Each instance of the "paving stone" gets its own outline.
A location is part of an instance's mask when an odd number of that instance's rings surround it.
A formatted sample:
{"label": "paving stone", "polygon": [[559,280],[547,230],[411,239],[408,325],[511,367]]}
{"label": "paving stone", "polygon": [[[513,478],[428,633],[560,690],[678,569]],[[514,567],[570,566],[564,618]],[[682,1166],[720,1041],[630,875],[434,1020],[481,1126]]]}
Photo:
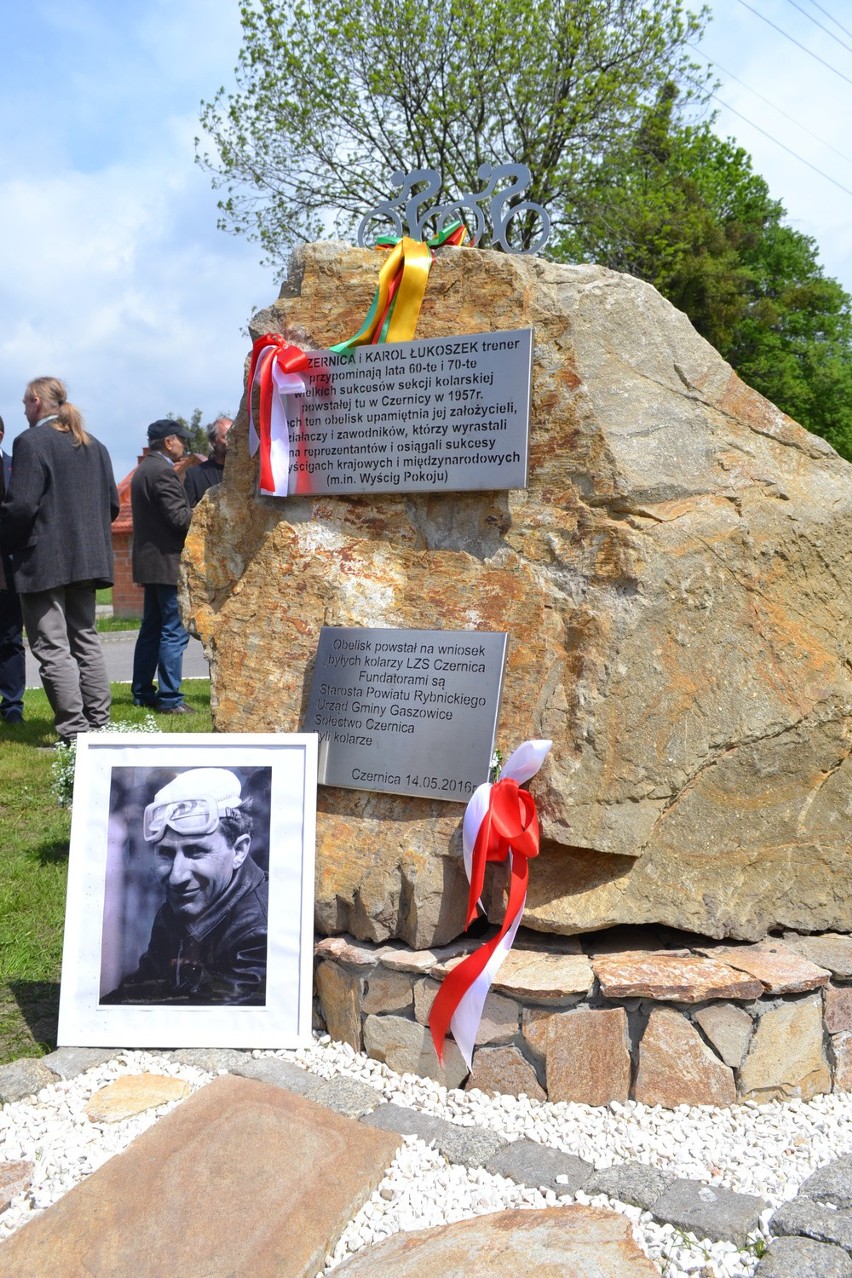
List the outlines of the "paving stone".
{"label": "paving stone", "polygon": [[480,939],[471,937],[462,937],[448,945],[422,950],[412,950],[406,947],[397,948],[389,946],[382,950],[381,957],[382,965],[388,969],[417,973],[430,973],[451,959],[466,955],[477,949],[481,943]]}
{"label": "paving stone", "polygon": [[740,1070],[739,1089],[741,1097],[762,1103],[770,1100],[798,1098],[808,1100],[818,1094],[830,1091],[831,1077],[823,1046],[822,999],[818,996],[783,1004],[764,1013],[759,1019],[745,1060]]}
{"label": "paving stone", "polygon": [[750,945],[733,946],[701,947],[698,952],[723,962],[760,980],[768,993],[778,995],[785,993],[803,992],[826,986],[831,978],[828,970],[812,962],[781,941],[772,939]]}
{"label": "paving stone", "polygon": [[632,1161],[594,1172],[583,1187],[587,1194],[601,1193],[619,1201],[652,1212],[654,1204],[667,1189],[673,1185],[677,1178],[656,1168]]}
{"label": "paving stone", "polygon": [[588,993],[593,983],[593,974],[590,960],[583,954],[566,954],[513,948],[504,961],[494,979],[493,988],[515,997],[530,998],[545,1001],[562,1000],[566,995]]}
{"label": "paving stone", "polygon": [[601,1009],[581,1008],[551,1017],[548,1023],[545,1057],[546,1085],[548,1098],[551,1102],[568,1101],[591,1105],[604,1105],[610,1102],[627,1100],[630,1093],[631,1063],[626,1013],[623,1008]]}
{"label": "paving stone", "polygon": [[245,1062],[252,1059],[250,1052],[231,1048],[187,1048],[174,1051],[173,1058],[180,1063],[191,1065],[214,1074],[237,1072]]}
{"label": "paving stone", "polygon": [[440,1153],[451,1162],[470,1168],[483,1166],[507,1143],[506,1138],[490,1129],[476,1126],[465,1126],[449,1123],[438,1131],[437,1146]]}
{"label": "paving stone", "polygon": [[618,1214],[590,1207],[568,1206],[531,1211],[518,1210],[497,1212],[426,1230],[400,1233],[357,1254],[334,1271],[339,1278],[422,1278],[426,1275],[438,1275],[442,1278],[493,1278],[497,1275],[510,1275],[514,1278],[542,1278],[546,1275],[563,1275],[572,1278],[659,1278],[659,1269],[644,1255],[632,1236],[630,1222]]}
{"label": "paving stone", "polygon": [[387,950],[385,946],[370,947],[366,944],[358,942],[347,936],[324,937],[315,944],[314,953],[318,959],[334,959],[358,967],[372,967],[383,957]]}
{"label": "paving stone", "polygon": [[845,979],[852,977],[852,936],[835,933],[827,933],[820,935],[802,935],[795,933],[784,933],[783,939],[790,947],[820,966],[829,970],[834,977]]}
{"label": "paving stone", "polygon": [[787,1235],[807,1237],[819,1242],[835,1244],[848,1251],[852,1250],[852,1211],[847,1209],[835,1210],[824,1204],[800,1196],[783,1204],[774,1215],[770,1223],[771,1232],[776,1236]]}
{"label": "paving stone", "polygon": [[382,1104],[382,1097],[370,1084],[361,1080],[340,1076],[323,1082],[322,1086],[313,1094],[313,1099],[338,1113],[353,1118],[357,1118],[370,1112]]}
{"label": "paving stone", "polygon": [[137,1138],[126,1152],[117,1155],[0,1246],[0,1272],[36,1278],[56,1278],[60,1256],[62,1273],[142,1278],[314,1278],[343,1229],[379,1183],[399,1146],[398,1138],[348,1120],[287,1091],[242,1078],[222,1077],[213,1081]]}
{"label": "paving stone", "polygon": [[429,1144],[437,1140],[443,1126],[447,1124],[446,1120],[406,1107],[390,1103],[381,1105],[371,1113],[366,1114],[361,1120],[363,1124],[403,1135],[414,1135]]}
{"label": "paving stone", "polygon": [[315,982],[321,1009],[329,1034],[334,1040],[347,1043],[357,1052],[362,1051],[362,1030],[361,1011],[362,977],[339,967],[331,960],[318,965],[315,974]]}
{"label": "paving stone", "polygon": [[429,1029],[409,1019],[392,1015],[368,1015],[364,1023],[364,1049],[369,1057],[384,1062],[397,1073],[411,1073],[435,1079],[448,1088],[459,1087],[468,1074],[468,1067],[454,1041],[448,1039],[444,1044],[444,1064],[439,1066]]}
{"label": "paving stone", "polygon": [[825,989],[824,1000],[824,1016],[825,1026],[829,1033],[833,1034],[843,1031],[852,1031],[852,986],[843,986],[830,985]]}
{"label": "paving stone", "polygon": [[20,1193],[24,1192],[31,1184],[34,1164],[27,1160],[0,1162],[0,1212],[4,1212],[13,1199]]}
{"label": "paving stone", "polygon": [[487,1171],[533,1187],[549,1188],[558,1194],[571,1194],[585,1187],[593,1170],[592,1165],[579,1157],[527,1139],[521,1139],[507,1144],[493,1155],[485,1165]]}
{"label": "paving stone", "polygon": [[799,1189],[799,1196],[818,1202],[830,1204],[836,1208],[852,1208],[852,1154],[836,1159],[818,1169],[802,1183]]}
{"label": "paving stone", "polygon": [[641,997],[659,1001],[694,1003],[714,999],[734,999],[748,1001],[761,997],[765,990],[761,982],[721,962],[697,955],[675,955],[668,953],[622,954],[596,956],[591,962],[605,998]]}
{"label": "paving stone", "polygon": [[755,1278],[852,1278],[852,1260],[842,1248],[800,1237],[781,1237],[773,1240],[767,1253],[760,1262],[755,1272]]}
{"label": "paving stone", "polygon": [[464,1087],[466,1091],[477,1089],[489,1095],[505,1094],[515,1096],[526,1095],[533,1099],[547,1100],[546,1093],[539,1083],[534,1068],[516,1047],[512,1046],[480,1047],[473,1056],[473,1068]]}
{"label": "paving stone", "polygon": [[753,1019],[746,1010],[732,1003],[714,1003],[696,1012],[694,1018],[719,1054],[724,1063],[733,1068],[739,1068],[747,1050],[753,1029]]}
{"label": "paving stone", "polygon": [[191,1090],[190,1085],[184,1080],[168,1076],[147,1073],[139,1075],[124,1075],[97,1091],[86,1104],[85,1111],[91,1122],[117,1122],[159,1106],[188,1097]]}
{"label": "paving stone", "polygon": [[834,1058],[833,1081],[833,1091],[838,1092],[852,1091],[852,1032],[844,1031],[833,1035],[830,1040],[832,1053]]}
{"label": "paving stone", "polygon": [[58,1077],[64,1080],[74,1078],[88,1069],[111,1060],[120,1054],[121,1048],[95,1048],[61,1047],[41,1059],[42,1063]]}
{"label": "paving stone", "polygon": [[669,1008],[653,1008],[639,1046],[638,1067],[633,1091],[634,1099],[648,1105],[661,1105],[671,1109],[683,1104],[691,1105],[702,1104],[727,1105],[736,1101],[736,1087],[732,1070],[721,1061],[705,1043],[694,1026],[678,1012]]}
{"label": "paving stone", "polygon": [[37,1058],[23,1058],[8,1064],[0,1066],[0,1104],[16,1101],[38,1093],[41,1089],[56,1082],[58,1077]]}
{"label": "paving stone", "polygon": [[699,1181],[679,1178],[655,1201],[653,1213],[656,1218],[679,1228],[693,1232],[698,1238],[719,1241],[731,1240],[740,1246],[745,1245],[749,1233],[758,1228],[760,1214],[770,1205],[759,1197],[735,1192],[722,1187],[711,1187]]}
{"label": "paving stone", "polygon": [[428,1025],[431,1009],[440,987],[440,982],[429,978],[423,978],[414,983],[414,1015],[417,1022],[424,1025]]}
{"label": "paving stone", "polygon": [[273,1057],[253,1058],[249,1056],[231,1071],[236,1075],[283,1088],[295,1093],[312,1098],[324,1087],[325,1080],[288,1061]]}
{"label": "paving stone", "polygon": [[363,978],[363,993],[361,1001],[361,1010],[366,1013],[377,1012],[404,1011],[413,1007],[413,990],[410,975],[397,971],[386,971],[378,968]]}

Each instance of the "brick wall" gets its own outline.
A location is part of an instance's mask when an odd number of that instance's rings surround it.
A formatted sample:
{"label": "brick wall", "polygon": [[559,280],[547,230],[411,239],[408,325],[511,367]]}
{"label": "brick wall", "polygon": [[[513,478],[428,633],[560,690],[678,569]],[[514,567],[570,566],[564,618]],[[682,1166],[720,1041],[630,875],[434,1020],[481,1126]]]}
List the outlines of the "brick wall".
{"label": "brick wall", "polygon": [[[119,513],[112,526],[112,539],[114,558],[113,612],[116,617],[141,617],[143,608],[143,589],[133,582],[131,564],[132,530],[132,515],[130,501],[130,485],[135,468],[117,484],[120,506]],[[137,466],[145,454],[145,449],[137,459]]]}

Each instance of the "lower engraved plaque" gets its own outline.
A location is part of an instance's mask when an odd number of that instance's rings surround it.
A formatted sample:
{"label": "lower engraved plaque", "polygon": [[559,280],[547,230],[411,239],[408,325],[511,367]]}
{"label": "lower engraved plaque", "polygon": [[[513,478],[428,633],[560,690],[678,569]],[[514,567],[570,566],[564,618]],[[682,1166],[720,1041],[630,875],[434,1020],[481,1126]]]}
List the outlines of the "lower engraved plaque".
{"label": "lower engraved plaque", "polygon": [[466,802],[478,785],[488,780],[494,742],[508,635],[498,632],[378,629],[325,627],[321,630],[304,730],[319,733],[319,784]]}

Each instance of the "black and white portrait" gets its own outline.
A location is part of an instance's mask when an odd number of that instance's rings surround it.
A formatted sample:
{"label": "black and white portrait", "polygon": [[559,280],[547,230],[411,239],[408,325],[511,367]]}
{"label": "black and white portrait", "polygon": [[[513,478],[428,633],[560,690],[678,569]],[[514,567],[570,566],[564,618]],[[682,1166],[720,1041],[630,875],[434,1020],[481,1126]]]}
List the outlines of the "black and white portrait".
{"label": "black and white portrait", "polygon": [[140,769],[131,767],[112,770],[101,974],[101,1003],[265,1004],[267,966],[269,834],[271,770],[234,768]]}
{"label": "black and white portrait", "polygon": [[60,1002],[59,1041],[62,1045],[181,1046],[290,1046],[310,1039],[316,784],[316,738],[315,734],[196,735],[92,734],[78,742]]}

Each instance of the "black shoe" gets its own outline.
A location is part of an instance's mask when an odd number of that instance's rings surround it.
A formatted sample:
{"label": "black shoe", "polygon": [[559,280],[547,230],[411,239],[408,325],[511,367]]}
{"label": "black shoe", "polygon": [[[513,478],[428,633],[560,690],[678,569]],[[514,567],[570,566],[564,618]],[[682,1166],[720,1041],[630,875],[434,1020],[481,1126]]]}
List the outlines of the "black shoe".
{"label": "black shoe", "polygon": [[3,722],[8,725],[13,726],[21,725],[24,721],[23,714],[20,712],[13,712],[3,717]]}
{"label": "black shoe", "polygon": [[155,703],[153,708],[156,713],[172,715],[190,715],[196,713],[195,709],[183,702],[175,705],[167,705],[160,703]]}

